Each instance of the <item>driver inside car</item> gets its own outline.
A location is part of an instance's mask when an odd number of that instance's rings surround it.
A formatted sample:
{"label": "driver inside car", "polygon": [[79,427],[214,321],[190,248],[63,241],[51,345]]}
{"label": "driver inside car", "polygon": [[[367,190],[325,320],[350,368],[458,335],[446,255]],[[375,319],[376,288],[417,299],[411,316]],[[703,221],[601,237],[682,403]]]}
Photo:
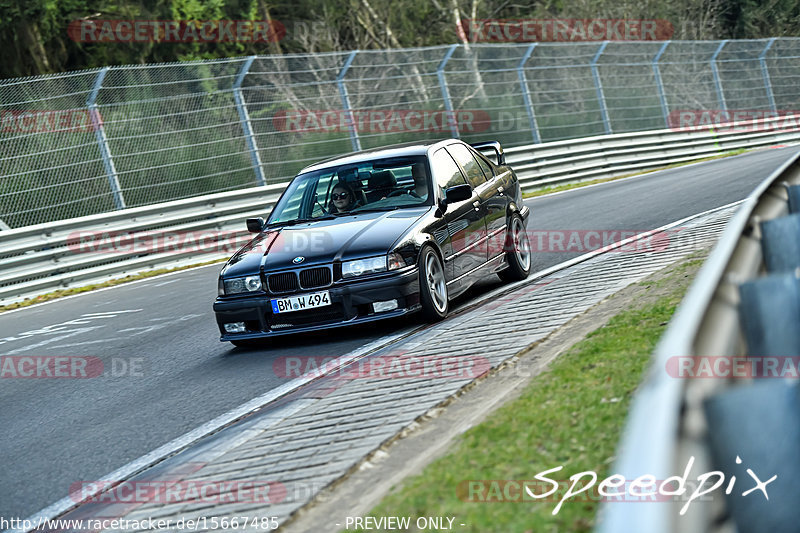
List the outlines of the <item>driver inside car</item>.
{"label": "driver inside car", "polygon": [[354,206],[354,192],[346,185],[339,183],[334,186],[331,193],[332,205],[332,213],[341,213],[350,211]]}

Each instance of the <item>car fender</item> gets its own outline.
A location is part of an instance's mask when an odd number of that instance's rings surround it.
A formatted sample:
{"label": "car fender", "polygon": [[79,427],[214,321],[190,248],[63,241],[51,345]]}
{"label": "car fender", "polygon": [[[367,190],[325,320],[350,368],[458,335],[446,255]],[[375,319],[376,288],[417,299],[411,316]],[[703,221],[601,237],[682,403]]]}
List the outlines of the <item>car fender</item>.
{"label": "car fender", "polygon": [[530,213],[530,208],[524,204],[521,204],[521,208],[516,202],[512,201],[508,203],[507,214],[507,218],[509,222],[511,218],[514,214],[518,214],[522,218],[525,223],[529,217]]}
{"label": "car fender", "polygon": [[425,237],[420,239],[418,244],[417,251],[417,265],[419,265],[419,261],[421,253],[423,246],[428,245],[432,247],[439,258],[443,265],[445,264],[444,253],[439,244],[433,236],[429,234],[420,234],[420,237]]}

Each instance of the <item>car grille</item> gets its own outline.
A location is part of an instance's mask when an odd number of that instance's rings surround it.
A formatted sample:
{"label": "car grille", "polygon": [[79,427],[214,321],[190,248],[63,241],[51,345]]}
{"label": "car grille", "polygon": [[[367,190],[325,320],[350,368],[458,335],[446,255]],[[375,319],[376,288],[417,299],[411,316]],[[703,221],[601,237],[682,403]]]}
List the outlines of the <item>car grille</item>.
{"label": "car grille", "polygon": [[268,287],[271,292],[275,293],[290,292],[298,289],[298,285],[297,278],[294,272],[273,274],[268,277]]}
{"label": "car grille", "polygon": [[287,328],[321,324],[342,321],[346,319],[343,308],[342,303],[336,303],[322,308],[299,311],[282,314],[276,314],[268,313],[267,318],[270,328],[274,330]]}
{"label": "car grille", "polygon": [[284,272],[269,275],[267,279],[268,288],[271,293],[286,293],[293,292],[303,289],[311,289],[328,286],[332,283],[332,272],[330,266],[309,268],[299,271],[299,282],[297,272]]}
{"label": "car grille", "polygon": [[308,289],[322,287],[330,285],[332,280],[331,269],[327,267],[319,267],[317,268],[311,268],[300,271],[299,277],[300,281],[300,286],[305,289]]}

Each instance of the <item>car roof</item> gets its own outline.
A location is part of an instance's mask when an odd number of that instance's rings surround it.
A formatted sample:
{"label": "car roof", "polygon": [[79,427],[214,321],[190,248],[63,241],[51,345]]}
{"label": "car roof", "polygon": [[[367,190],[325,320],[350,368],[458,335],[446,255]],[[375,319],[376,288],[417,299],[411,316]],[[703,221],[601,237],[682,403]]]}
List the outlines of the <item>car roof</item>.
{"label": "car roof", "polygon": [[300,173],[323,169],[328,167],[374,160],[376,159],[402,156],[425,155],[432,146],[442,143],[461,142],[457,139],[435,139],[391,145],[364,150],[330,158],[310,165],[302,169]]}

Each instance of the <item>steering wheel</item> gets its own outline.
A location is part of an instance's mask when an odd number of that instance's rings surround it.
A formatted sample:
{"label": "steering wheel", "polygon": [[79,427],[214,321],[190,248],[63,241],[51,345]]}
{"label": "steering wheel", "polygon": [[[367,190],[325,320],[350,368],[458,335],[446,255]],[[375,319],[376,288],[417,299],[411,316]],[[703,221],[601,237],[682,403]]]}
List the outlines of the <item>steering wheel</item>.
{"label": "steering wheel", "polygon": [[410,194],[407,190],[401,189],[393,191],[386,196],[386,198],[388,198],[405,194]]}

